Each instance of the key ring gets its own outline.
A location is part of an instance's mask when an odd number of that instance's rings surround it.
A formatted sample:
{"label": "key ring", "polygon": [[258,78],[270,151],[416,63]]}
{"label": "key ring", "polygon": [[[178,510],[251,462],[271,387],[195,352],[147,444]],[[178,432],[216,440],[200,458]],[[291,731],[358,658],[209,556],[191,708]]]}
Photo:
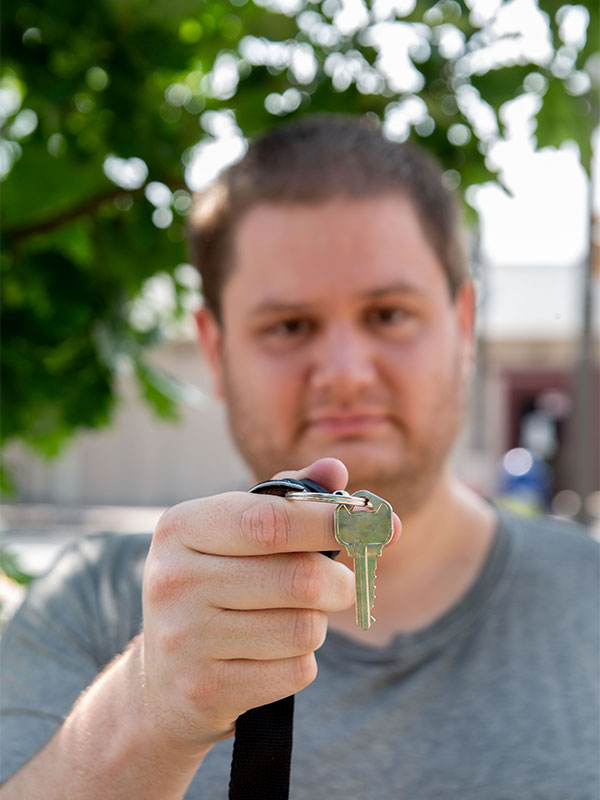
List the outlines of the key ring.
{"label": "key ring", "polygon": [[342,491],[338,493],[289,491],[284,494],[285,499],[322,502],[351,507],[367,507],[372,508],[372,505],[368,499],[364,497],[357,497]]}
{"label": "key ring", "polygon": [[287,499],[322,502],[349,507],[359,507],[373,510],[373,506],[369,499],[360,496],[350,495],[346,490],[338,490],[332,493],[326,492],[323,487],[313,481],[307,479],[301,480],[290,478],[282,478],[264,481],[257,484],[250,489],[250,493],[269,494],[283,497]]}

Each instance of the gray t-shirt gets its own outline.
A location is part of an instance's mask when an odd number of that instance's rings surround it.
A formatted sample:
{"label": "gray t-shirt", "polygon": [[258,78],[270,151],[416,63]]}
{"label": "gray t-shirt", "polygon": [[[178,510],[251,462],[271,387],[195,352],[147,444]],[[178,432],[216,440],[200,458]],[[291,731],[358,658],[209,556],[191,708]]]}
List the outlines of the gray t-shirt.
{"label": "gray t-shirt", "polygon": [[[493,548],[477,580],[457,604],[433,624],[413,634],[399,635],[385,648],[368,648],[332,630],[317,655],[320,672],[315,682],[297,696],[290,798],[294,800],[371,800],[456,798],[462,800],[597,800],[600,796],[599,632],[598,583],[600,564],[597,544],[576,528],[547,520],[527,521],[502,512]],[[92,536],[68,548],[48,575],[37,581],[3,637],[2,675],[2,780],[11,775],[52,736],[82,690],[141,628],[141,576],[150,536],[110,535]],[[185,798],[226,799],[232,740],[214,746],[196,775]]]}

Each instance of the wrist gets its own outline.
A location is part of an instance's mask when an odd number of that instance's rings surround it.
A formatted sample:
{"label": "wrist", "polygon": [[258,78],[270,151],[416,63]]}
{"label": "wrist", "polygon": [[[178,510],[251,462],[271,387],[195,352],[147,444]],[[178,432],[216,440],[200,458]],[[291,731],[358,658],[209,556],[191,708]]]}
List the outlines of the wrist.
{"label": "wrist", "polygon": [[150,694],[144,664],[144,649],[143,634],[139,634],[130,644],[118,666],[123,672],[122,686],[126,688],[127,698],[124,702],[124,707],[129,714],[127,740],[135,743],[166,762],[189,763],[197,768],[213,745],[214,741],[197,741],[185,735],[185,719],[180,726],[172,724],[177,711],[168,705],[169,700],[163,696],[157,704]]}
{"label": "wrist", "polygon": [[212,744],[190,747],[168,735],[155,721],[145,700],[140,637],[136,637],[125,652],[112,662],[78,701],[63,726],[60,737],[67,749],[71,750],[82,787],[98,785],[109,786],[115,798],[132,796],[125,792],[122,796],[117,787],[135,786],[137,796],[167,800],[181,798]]}

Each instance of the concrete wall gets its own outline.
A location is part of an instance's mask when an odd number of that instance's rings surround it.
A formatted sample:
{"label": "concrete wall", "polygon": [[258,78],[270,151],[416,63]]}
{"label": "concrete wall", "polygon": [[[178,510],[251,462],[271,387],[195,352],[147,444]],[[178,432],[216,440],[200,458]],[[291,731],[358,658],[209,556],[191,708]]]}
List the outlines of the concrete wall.
{"label": "concrete wall", "polygon": [[122,400],[112,428],[82,434],[57,461],[47,464],[21,450],[12,450],[7,459],[7,465],[13,468],[20,488],[18,501],[26,503],[49,503],[69,506],[100,504],[158,506],[169,505],[189,498],[247,486],[249,480],[246,469],[231,443],[222,406],[211,398],[211,389],[202,358],[193,342],[169,344],[153,353],[153,362],[167,369],[173,375],[190,385],[192,402],[183,406],[181,423],[175,424],[159,420],[140,398],[133,379],[125,374],[121,380]]}

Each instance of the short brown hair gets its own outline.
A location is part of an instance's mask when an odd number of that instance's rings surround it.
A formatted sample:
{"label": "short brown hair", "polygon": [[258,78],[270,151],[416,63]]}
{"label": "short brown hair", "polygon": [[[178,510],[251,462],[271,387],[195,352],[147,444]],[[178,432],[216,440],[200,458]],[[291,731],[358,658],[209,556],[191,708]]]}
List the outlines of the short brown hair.
{"label": "short brown hair", "polygon": [[339,196],[361,198],[395,191],[408,198],[416,211],[424,231],[447,276],[452,298],[469,275],[458,205],[453,195],[444,185],[440,168],[430,156],[412,144],[392,142],[386,139],[378,127],[370,121],[338,115],[314,115],[275,128],[253,141],[243,159],[228,169],[207,189],[197,196],[190,224],[190,244],[191,256],[202,277],[205,304],[219,320],[221,292],[234,264],[232,243],[235,226],[245,212],[260,203],[317,203]]}

